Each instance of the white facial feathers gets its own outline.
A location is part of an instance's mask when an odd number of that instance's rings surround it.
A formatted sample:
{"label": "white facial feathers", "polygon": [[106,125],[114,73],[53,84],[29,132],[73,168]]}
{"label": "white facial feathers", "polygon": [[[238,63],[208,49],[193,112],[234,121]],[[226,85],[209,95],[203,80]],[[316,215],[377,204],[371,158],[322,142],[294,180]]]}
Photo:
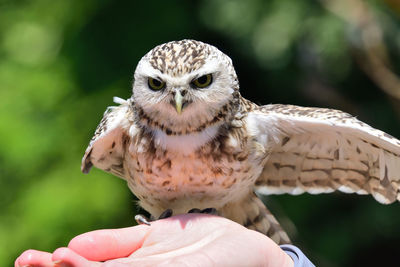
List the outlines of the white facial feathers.
{"label": "white facial feathers", "polygon": [[[132,98],[137,108],[143,111],[143,115],[151,122],[146,124],[154,130],[164,131],[163,128],[167,128],[176,133],[187,133],[199,128],[204,129],[205,125],[214,124],[213,120],[220,114],[222,108],[232,101],[234,92],[238,90],[238,81],[230,58],[214,47],[197,41],[183,40],[184,41],[171,42],[155,48],[145,55],[140,61],[135,72]],[[204,88],[193,87],[193,81],[205,75],[212,75],[212,82]],[[182,111],[179,115],[174,104],[176,91],[180,91],[183,97]],[[165,84],[161,90],[153,90],[148,86],[149,78],[156,79]]]}

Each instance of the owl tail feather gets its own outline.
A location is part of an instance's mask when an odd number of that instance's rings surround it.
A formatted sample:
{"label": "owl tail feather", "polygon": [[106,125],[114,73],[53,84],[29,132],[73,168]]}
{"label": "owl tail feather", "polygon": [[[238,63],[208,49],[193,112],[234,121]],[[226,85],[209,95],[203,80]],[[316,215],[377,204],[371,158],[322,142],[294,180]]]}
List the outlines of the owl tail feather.
{"label": "owl tail feather", "polygon": [[243,225],[244,226],[249,229],[255,230],[264,234],[271,238],[275,242],[280,245],[283,244],[290,244],[291,242],[288,236],[275,218],[265,206],[261,200],[252,192],[252,193],[247,196],[240,201],[234,203],[230,203],[226,205],[221,209],[218,210],[219,215],[225,217]]}

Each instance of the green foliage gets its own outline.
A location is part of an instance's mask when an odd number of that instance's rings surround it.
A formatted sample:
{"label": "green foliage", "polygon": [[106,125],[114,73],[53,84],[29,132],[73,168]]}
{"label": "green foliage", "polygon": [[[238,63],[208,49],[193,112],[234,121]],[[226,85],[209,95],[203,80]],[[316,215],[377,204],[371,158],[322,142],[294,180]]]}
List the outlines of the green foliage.
{"label": "green foliage", "polygon": [[[257,103],[286,103],[337,108],[351,113],[374,126],[400,138],[400,101],[385,94],[363,70],[364,51],[362,33],[352,21],[358,14],[342,14],[340,6],[329,5],[332,1],[263,0],[143,1],[103,1],[0,0],[0,255],[0,266],[9,266],[22,251],[29,248],[51,251],[60,246],[65,246],[71,238],[80,233],[101,228],[132,226],[137,207],[124,181],[94,169],[89,175],[80,174],[80,160],[88,142],[106,107],[112,104],[113,95],[129,98],[133,71],[140,57],[155,45],[174,39],[193,38],[213,44],[231,56],[239,74],[243,95]],[[270,206],[294,237],[296,242],[317,265],[334,266],[374,265],[373,261],[365,261],[363,251],[371,251],[376,258],[396,259],[390,248],[400,243],[400,209],[397,203],[384,207],[369,197],[334,194],[322,196],[290,196],[268,197]],[[388,5],[379,1],[362,1],[376,18],[377,27],[382,31],[384,42],[392,68],[399,68],[399,21],[396,2],[387,0]],[[372,46],[375,39],[367,39]]]}

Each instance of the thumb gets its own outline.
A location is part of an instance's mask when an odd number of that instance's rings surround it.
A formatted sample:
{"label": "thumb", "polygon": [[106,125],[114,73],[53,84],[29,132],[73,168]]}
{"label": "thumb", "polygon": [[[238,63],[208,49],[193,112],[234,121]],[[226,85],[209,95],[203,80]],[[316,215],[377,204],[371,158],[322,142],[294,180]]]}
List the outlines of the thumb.
{"label": "thumb", "polygon": [[145,225],[139,225],[137,226],[118,229],[98,230],[82,234],[72,239],[68,246],[73,251],[89,260],[96,261],[104,261],[128,256],[141,247],[150,228]]}

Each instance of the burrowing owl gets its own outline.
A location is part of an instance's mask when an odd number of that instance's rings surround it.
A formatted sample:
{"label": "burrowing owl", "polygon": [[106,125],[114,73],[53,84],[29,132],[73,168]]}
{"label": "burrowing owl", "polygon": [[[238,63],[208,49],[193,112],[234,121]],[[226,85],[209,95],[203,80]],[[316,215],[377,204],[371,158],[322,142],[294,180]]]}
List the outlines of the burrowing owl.
{"label": "burrowing owl", "polygon": [[381,203],[390,203],[399,199],[400,175],[400,141],[381,131],[375,129],[347,114],[337,110],[286,105],[271,105],[259,106],[241,97],[239,90],[239,83],[231,59],[213,46],[195,40],[182,40],[159,45],[146,54],[139,62],[135,72],[132,97],[128,100],[116,99],[119,106],[109,108],[105,113],[83,157],[82,169],[86,174],[93,165],[126,180],[130,189],[138,198],[142,207],[156,218],[169,207],[176,214],[186,213],[193,208],[216,208],[219,214],[246,226],[266,234],[279,244],[288,243],[289,239],[273,216],[255,194],[300,194],[304,192],[314,194],[331,192],[337,190],[348,193],[371,194]]}

